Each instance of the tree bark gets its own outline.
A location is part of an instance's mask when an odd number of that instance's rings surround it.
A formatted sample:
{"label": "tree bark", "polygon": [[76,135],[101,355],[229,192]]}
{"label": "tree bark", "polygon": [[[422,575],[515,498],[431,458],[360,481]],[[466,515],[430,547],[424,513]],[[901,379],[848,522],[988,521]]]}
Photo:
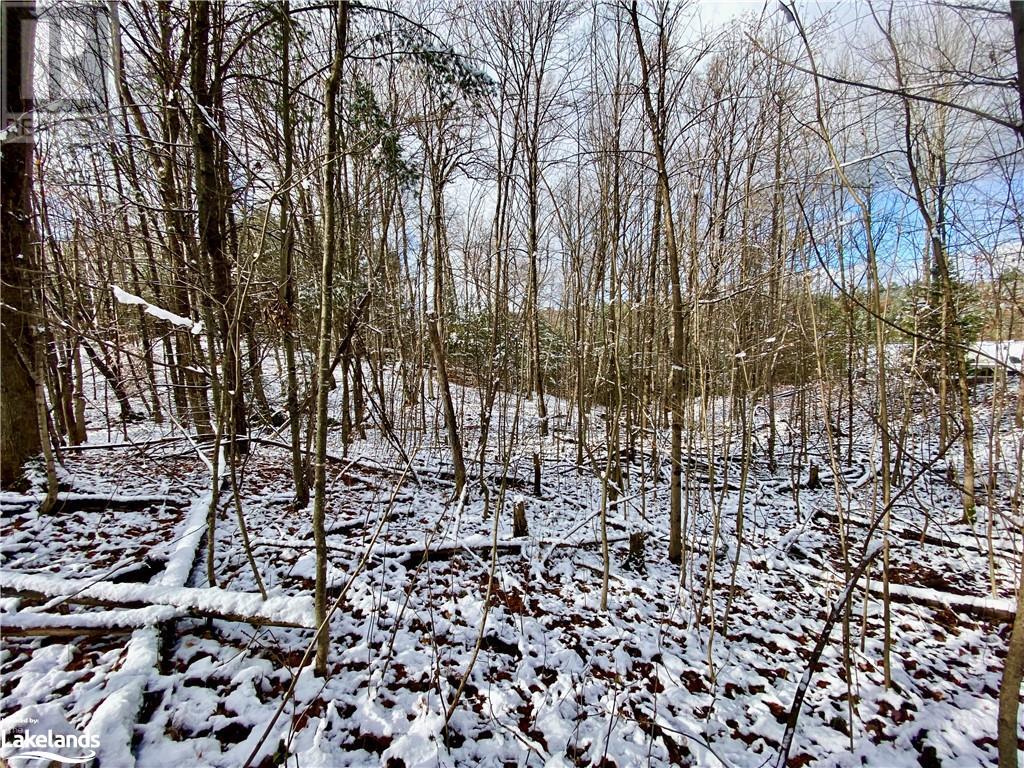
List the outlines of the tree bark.
{"label": "tree bark", "polygon": [[455,482],[454,499],[461,497],[467,477],[462,444],[458,428],[457,416],[452,398],[447,369],[447,363],[441,325],[444,305],[443,276],[444,251],[442,242],[443,232],[443,189],[447,174],[446,159],[442,158],[432,161],[432,205],[434,260],[433,314],[427,318],[428,330],[445,417],[445,423],[451,450]]}
{"label": "tree bark", "polygon": [[1022,676],[1024,672],[1024,567],[1020,572],[1017,600],[1017,609],[1011,633],[999,695],[997,735],[997,743],[1000,768],[1018,768],[1018,715]]}
{"label": "tree bark", "polygon": [[[224,33],[211,22],[211,11],[218,6],[207,2],[192,3],[192,56],[191,87],[196,106],[191,117],[196,165],[195,184],[200,244],[208,262],[213,284],[213,297],[216,303],[216,328],[222,348],[221,396],[229,400],[229,408],[222,410],[227,416],[229,455],[245,451],[246,443],[235,438],[247,435],[246,415],[240,375],[240,322],[226,238],[228,197],[218,165],[217,148],[220,142],[214,130],[215,115],[221,111],[221,90],[219,66],[220,36]],[[215,355],[211,347],[210,354],[212,368]]]}
{"label": "tree bark", "polygon": [[327,404],[329,391],[328,381],[333,379],[331,356],[334,263],[339,239],[336,232],[338,218],[336,209],[337,167],[341,147],[337,117],[337,106],[347,39],[349,5],[347,0],[338,0],[334,24],[334,39],[335,45],[330,73],[325,84],[324,101],[326,139],[324,172],[322,257],[316,388],[315,451],[313,459],[314,469],[314,496],[312,522],[316,556],[315,579],[315,619],[318,629],[316,641],[316,673],[321,676],[326,676],[329,646],[327,627],[327,551],[325,525],[326,483],[326,449],[328,428]]}
{"label": "tree bark", "polygon": [[[669,560],[678,564],[682,560],[681,490],[682,409],[684,322],[679,270],[680,264],[665,147],[664,116],[656,113],[650,92],[651,66],[642,38],[637,3],[633,1],[630,12],[642,76],[642,96],[652,138],[657,167],[666,249],[668,253],[671,300],[672,333],[670,362],[671,372],[670,406],[671,410],[671,473],[669,527]],[[661,62],[664,77],[664,62]]]}
{"label": "tree bark", "polygon": [[301,439],[301,420],[298,402],[298,384],[295,345],[295,291],[293,251],[294,235],[291,218],[291,193],[288,187],[292,182],[294,147],[294,126],[291,107],[290,64],[291,22],[288,15],[289,1],[284,0],[281,7],[282,27],[282,107],[281,111],[284,161],[283,186],[280,204],[280,219],[281,237],[278,290],[286,365],[286,409],[289,420],[293,480],[297,506],[304,507],[309,503],[309,489],[307,479],[307,465],[303,458]]}
{"label": "tree bark", "polygon": [[34,1],[21,3],[8,2],[0,4],[7,60],[6,91],[3,95],[5,123],[22,120],[22,136],[3,141],[0,192],[2,199],[2,225],[0,229],[0,280],[3,286],[3,301],[0,306],[0,485],[6,487],[21,479],[21,467],[25,460],[39,451],[41,446],[31,362],[34,346],[32,327],[34,304],[31,288],[30,257],[36,239],[30,211],[31,167],[34,146],[29,113],[33,107],[33,94],[21,92],[19,84],[32,82],[34,36],[23,34],[27,21],[34,16]]}

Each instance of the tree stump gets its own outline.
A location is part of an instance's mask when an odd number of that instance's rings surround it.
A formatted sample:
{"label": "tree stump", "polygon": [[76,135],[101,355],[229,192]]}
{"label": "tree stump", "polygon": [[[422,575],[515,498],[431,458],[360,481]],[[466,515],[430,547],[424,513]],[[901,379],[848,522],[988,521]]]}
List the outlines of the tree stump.
{"label": "tree stump", "polygon": [[821,483],[819,475],[819,468],[817,464],[811,463],[809,470],[809,478],[806,486],[808,489],[815,490],[821,488]]}
{"label": "tree stump", "polygon": [[627,556],[624,563],[624,568],[639,573],[646,573],[645,554],[645,543],[647,535],[644,531],[629,533],[629,548]]}
{"label": "tree stump", "polygon": [[517,499],[514,504],[513,511],[513,538],[519,538],[528,536],[528,526],[525,511],[525,501],[521,499]]}

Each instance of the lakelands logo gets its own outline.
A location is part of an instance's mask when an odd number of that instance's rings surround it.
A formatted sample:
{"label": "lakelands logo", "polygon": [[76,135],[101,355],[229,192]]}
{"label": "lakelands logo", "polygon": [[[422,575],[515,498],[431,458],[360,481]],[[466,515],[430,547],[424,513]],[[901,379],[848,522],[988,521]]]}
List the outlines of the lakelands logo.
{"label": "lakelands logo", "polygon": [[83,765],[92,761],[100,744],[99,735],[56,733],[50,728],[43,732],[32,732],[31,725],[38,721],[30,720],[20,724],[10,733],[5,732],[0,735],[3,751],[10,749],[16,750],[7,759],[55,761],[65,765]]}

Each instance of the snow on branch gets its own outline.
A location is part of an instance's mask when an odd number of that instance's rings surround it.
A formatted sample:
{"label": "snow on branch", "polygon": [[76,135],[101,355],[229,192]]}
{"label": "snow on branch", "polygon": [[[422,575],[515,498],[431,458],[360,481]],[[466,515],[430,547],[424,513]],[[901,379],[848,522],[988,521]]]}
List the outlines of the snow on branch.
{"label": "snow on branch", "polygon": [[197,336],[203,332],[203,324],[200,320],[196,322],[156,306],[140,297],[125,291],[118,286],[112,284],[111,287],[115,300],[122,304],[142,306],[146,313],[158,319],[166,321],[176,326],[189,329],[190,333]]}
{"label": "snow on branch", "polygon": [[311,597],[275,596],[264,601],[259,594],[229,591],[218,588],[196,588],[73,579],[67,579],[41,574],[22,574],[7,570],[0,570],[0,588],[10,592],[38,593],[50,597],[66,596],[69,602],[96,604],[120,607],[136,604],[177,608],[191,615],[206,616],[233,621],[244,621],[256,624],[301,627],[313,627],[313,606]]}
{"label": "snow on branch", "polygon": [[116,610],[60,615],[24,611],[0,614],[0,625],[6,635],[79,636],[95,631],[107,634],[121,630],[129,630],[156,624],[185,615],[185,611],[169,606],[149,606],[144,608]]}
{"label": "snow on branch", "polygon": [[[892,601],[908,604],[917,604],[937,609],[946,609],[993,621],[1012,623],[1016,614],[1016,600],[1007,598],[983,597],[956,594],[902,584],[890,583],[888,587]],[[881,583],[862,581],[861,586],[876,594],[882,594]]]}

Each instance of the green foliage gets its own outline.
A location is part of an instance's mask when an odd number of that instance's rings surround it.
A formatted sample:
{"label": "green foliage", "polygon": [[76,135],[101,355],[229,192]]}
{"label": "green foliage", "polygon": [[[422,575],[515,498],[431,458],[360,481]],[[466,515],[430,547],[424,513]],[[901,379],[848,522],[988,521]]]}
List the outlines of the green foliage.
{"label": "green foliage", "polygon": [[381,108],[371,85],[363,78],[356,78],[351,85],[346,114],[348,133],[349,151],[368,159],[382,171],[394,177],[402,188],[411,188],[418,178],[417,168],[405,158],[398,131]]}
{"label": "green foliage", "polygon": [[[953,304],[952,313],[954,322],[959,328],[959,335],[962,342],[968,344],[978,340],[983,323],[983,319],[979,306],[979,298],[977,290],[970,284],[957,280],[952,280]],[[942,316],[943,299],[940,290],[933,284],[928,287],[917,283],[913,288],[912,311],[917,314],[922,333],[935,339],[943,339]]]}
{"label": "green foliage", "polygon": [[545,381],[549,384],[554,384],[562,377],[558,375],[561,365],[574,355],[574,345],[565,335],[560,327],[549,322],[542,313],[539,322],[539,333],[542,361],[545,373]]}
{"label": "green foliage", "polygon": [[955,322],[960,326],[960,337],[963,344],[973,344],[979,340],[984,323],[984,317],[981,307],[979,292],[975,286],[961,281],[954,281]]}
{"label": "green foliage", "polygon": [[[912,328],[916,326],[921,337],[919,368],[926,379],[934,383],[942,368],[944,359],[951,376],[955,368],[943,323],[943,301],[942,290],[935,276],[928,285],[918,282],[907,288],[907,299],[899,317],[901,325]],[[973,285],[954,278],[952,282],[953,305],[951,314],[961,345],[968,346],[978,341],[985,323],[978,291]]]}
{"label": "green foliage", "polygon": [[[468,314],[460,314],[449,320],[447,326],[446,349],[449,361],[456,367],[469,374],[483,375],[488,368],[492,339],[492,318],[488,312],[475,312]],[[571,359],[574,347],[557,325],[548,321],[542,316],[540,320],[540,344],[546,384],[556,386],[565,381],[565,363]],[[515,372],[523,370],[527,363],[529,351],[521,317],[512,316],[498,341],[495,353],[495,369],[513,377]],[[506,380],[503,385],[512,386],[514,382]]]}
{"label": "green foliage", "polygon": [[482,372],[486,368],[491,340],[491,319],[486,313],[480,312],[473,314],[458,316],[448,322],[448,331],[447,346],[448,356],[455,365],[464,369]]}
{"label": "green foliage", "polygon": [[390,46],[411,57],[420,67],[429,85],[447,97],[451,106],[460,98],[476,103],[486,98],[493,92],[494,83],[486,74],[472,66],[466,58],[444,44],[435,34],[403,17],[399,17],[399,23],[392,30],[380,32],[370,37],[369,42],[382,46]]}

